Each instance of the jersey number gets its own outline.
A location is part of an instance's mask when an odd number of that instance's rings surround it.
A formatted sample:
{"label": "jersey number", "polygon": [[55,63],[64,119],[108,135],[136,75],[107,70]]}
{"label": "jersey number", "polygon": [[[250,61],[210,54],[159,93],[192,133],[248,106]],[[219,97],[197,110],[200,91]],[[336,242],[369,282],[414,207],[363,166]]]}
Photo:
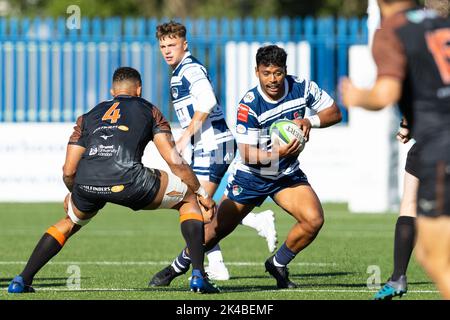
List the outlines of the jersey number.
{"label": "jersey number", "polygon": [[120,117],[120,109],[117,109],[118,105],[119,107],[120,102],[116,102],[106,111],[102,118],[102,121],[105,121],[110,120],[112,125],[113,124],[117,122],[117,121]]}
{"label": "jersey number", "polygon": [[450,84],[450,29],[446,28],[447,29],[439,29],[433,32],[426,33],[426,39],[428,47],[431,52],[433,56],[440,73],[442,79],[445,84]]}

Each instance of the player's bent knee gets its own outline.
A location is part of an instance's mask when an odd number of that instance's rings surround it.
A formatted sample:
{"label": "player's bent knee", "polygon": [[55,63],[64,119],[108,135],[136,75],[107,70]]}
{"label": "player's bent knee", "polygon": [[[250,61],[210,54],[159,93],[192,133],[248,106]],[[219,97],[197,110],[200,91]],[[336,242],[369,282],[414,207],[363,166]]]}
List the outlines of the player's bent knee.
{"label": "player's bent knee", "polygon": [[311,233],[317,233],[322,227],[324,223],[324,217],[322,216],[316,216],[318,217],[311,218],[305,221],[304,223],[304,227]]}

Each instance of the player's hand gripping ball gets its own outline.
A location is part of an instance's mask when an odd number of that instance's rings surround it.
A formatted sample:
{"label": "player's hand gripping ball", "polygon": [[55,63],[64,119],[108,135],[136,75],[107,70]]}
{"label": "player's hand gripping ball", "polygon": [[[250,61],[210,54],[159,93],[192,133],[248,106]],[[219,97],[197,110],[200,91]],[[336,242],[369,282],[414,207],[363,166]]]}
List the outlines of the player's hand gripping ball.
{"label": "player's hand gripping ball", "polygon": [[276,120],[270,127],[269,132],[273,144],[277,144],[281,146],[289,143],[294,139],[299,140],[300,144],[300,152],[303,151],[306,142],[302,131],[297,124],[290,120],[286,119]]}

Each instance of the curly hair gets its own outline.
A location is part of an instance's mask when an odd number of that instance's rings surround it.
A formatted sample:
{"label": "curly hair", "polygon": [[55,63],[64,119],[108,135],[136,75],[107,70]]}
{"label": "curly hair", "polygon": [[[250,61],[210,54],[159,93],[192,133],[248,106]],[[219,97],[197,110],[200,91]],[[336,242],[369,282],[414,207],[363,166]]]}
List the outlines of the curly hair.
{"label": "curly hair", "polygon": [[182,24],[172,20],[168,22],[161,24],[156,27],[156,38],[159,40],[166,38],[164,37],[175,38],[179,37],[182,38],[186,38],[186,32],[187,34],[186,27]]}

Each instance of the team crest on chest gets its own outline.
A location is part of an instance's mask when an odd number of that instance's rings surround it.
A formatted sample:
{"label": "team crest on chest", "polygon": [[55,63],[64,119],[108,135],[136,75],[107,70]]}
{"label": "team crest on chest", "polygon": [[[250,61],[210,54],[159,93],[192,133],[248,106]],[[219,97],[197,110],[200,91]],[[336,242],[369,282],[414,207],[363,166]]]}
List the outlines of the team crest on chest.
{"label": "team crest on chest", "polygon": [[232,190],[233,195],[237,196],[238,195],[243,191],[242,187],[241,187],[238,185],[233,185]]}
{"label": "team crest on chest", "polygon": [[245,96],[243,100],[244,102],[248,103],[252,102],[255,98],[255,96],[253,92],[248,92]]}

